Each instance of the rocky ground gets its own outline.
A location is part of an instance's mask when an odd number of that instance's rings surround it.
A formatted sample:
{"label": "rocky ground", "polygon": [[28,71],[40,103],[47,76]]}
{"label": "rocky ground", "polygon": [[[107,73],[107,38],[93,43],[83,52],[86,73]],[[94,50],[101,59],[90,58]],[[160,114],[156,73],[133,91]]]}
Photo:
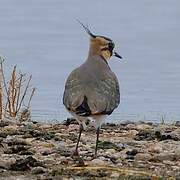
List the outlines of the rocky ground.
{"label": "rocky ground", "polygon": [[60,124],[49,124],[33,122],[24,122],[20,123],[11,121],[0,121],[0,179],[16,180],[54,179],[139,179],[152,179],[156,180],[161,179],[180,179],[180,122],[173,123],[175,125],[162,124],[158,124],[139,122],[135,123],[131,122],[125,122],[117,125],[115,124],[107,124],[102,126],[99,145],[98,154],[98,158],[93,158],[96,135],[94,128],[90,127],[84,132],[82,133],[81,142],[79,147],[80,153],[79,151],[80,156],[71,156],[77,140],[79,128],[75,121],[69,119]]}

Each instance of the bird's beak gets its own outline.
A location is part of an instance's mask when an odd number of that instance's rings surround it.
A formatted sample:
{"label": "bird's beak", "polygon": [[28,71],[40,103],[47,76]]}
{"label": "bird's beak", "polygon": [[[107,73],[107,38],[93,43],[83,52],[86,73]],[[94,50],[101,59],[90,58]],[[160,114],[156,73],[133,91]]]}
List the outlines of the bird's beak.
{"label": "bird's beak", "polygon": [[122,59],[122,58],[118,53],[114,51],[114,54],[113,55],[118,58]]}

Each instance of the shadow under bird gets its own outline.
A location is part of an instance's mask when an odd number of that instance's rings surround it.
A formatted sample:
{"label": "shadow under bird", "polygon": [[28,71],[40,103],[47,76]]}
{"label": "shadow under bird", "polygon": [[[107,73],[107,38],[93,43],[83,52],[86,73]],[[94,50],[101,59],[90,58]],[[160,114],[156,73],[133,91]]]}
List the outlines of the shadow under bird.
{"label": "shadow under bird", "polygon": [[97,138],[96,141],[95,153],[95,157],[97,157],[97,151],[99,138],[99,134],[101,125],[104,121],[106,116],[111,114],[118,106],[120,102],[120,98],[119,85],[118,80],[116,76],[111,70],[108,64],[108,60],[113,56],[115,56],[121,59],[122,58],[118,53],[114,51],[115,43],[109,38],[102,36],[94,35],[89,29],[89,28],[80,22],[79,22],[90,36],[90,44],[88,57],[84,63],[70,73],[65,85],[65,89],[63,97],[63,103],[68,111],[73,115],[78,122],[80,126],[79,135],[74,155],[79,155],[78,151],[78,147],[82,131],[86,127],[85,123],[87,119],[90,119],[96,129]]}

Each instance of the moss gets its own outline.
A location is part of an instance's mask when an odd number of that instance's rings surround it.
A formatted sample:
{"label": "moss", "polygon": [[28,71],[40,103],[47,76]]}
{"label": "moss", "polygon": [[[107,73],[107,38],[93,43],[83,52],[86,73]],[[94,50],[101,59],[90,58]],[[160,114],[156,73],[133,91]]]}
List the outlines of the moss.
{"label": "moss", "polygon": [[48,132],[47,135],[46,133],[44,138],[47,140],[50,140],[54,138],[55,136],[55,132],[53,131]]}
{"label": "moss", "polygon": [[114,149],[118,151],[120,151],[125,148],[121,147],[120,147],[114,143],[107,141],[99,141],[98,145],[98,149]]}
{"label": "moss", "polygon": [[58,169],[53,169],[49,174],[52,176],[59,176],[63,175],[64,171],[64,169],[62,168]]}

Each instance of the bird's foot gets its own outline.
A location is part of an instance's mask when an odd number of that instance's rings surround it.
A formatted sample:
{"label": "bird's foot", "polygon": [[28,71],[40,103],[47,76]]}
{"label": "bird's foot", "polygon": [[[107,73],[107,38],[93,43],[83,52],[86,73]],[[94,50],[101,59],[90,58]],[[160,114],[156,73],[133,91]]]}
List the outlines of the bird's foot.
{"label": "bird's foot", "polygon": [[79,156],[79,153],[77,149],[74,151],[73,150],[72,156]]}
{"label": "bird's foot", "polygon": [[94,154],[93,159],[96,159],[97,158],[97,154]]}

